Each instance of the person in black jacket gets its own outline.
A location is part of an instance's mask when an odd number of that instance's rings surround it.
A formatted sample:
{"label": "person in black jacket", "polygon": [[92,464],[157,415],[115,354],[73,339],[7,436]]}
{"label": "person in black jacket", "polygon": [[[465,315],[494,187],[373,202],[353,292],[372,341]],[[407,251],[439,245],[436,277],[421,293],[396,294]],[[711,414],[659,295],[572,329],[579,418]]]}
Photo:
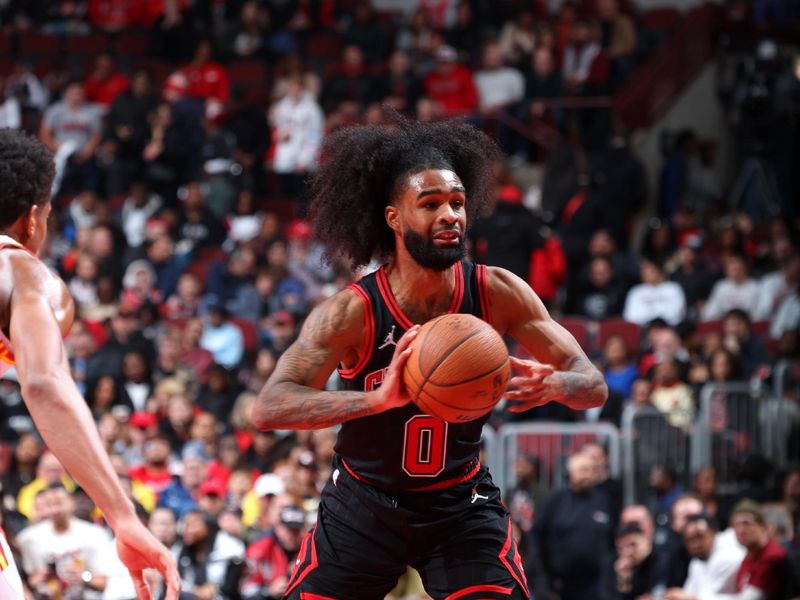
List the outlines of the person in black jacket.
{"label": "person in black jacket", "polygon": [[621,527],[616,536],[616,547],[618,557],[614,564],[614,568],[616,576],[616,599],[621,600],[636,600],[642,596],[650,593],[659,586],[658,560],[653,550],[652,542],[637,523],[631,523]]}
{"label": "person in black jacket", "polygon": [[609,600],[608,587],[612,560],[614,555],[613,542],[616,525],[608,500],[608,496],[594,487],[595,471],[593,461],[586,453],[578,453],[571,456],[568,463],[569,487],[558,491],[550,496],[535,518],[532,541],[536,559],[539,565],[540,581],[535,582],[536,597],[549,598],[554,594],[562,600]]}

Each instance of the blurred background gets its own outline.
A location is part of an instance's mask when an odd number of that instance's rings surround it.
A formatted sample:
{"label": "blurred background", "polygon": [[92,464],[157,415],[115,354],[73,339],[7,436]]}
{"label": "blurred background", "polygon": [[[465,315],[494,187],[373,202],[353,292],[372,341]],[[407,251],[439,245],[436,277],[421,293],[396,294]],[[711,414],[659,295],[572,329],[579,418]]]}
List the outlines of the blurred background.
{"label": "blurred background", "polygon": [[[144,521],[177,556],[187,599],[281,598],[303,534],[314,522],[320,489],[329,475],[336,431],[254,431],[248,418],[255,396],[314,305],[340,290],[358,275],[325,261],[306,220],[307,180],[323,158],[320,145],[332,130],[357,123],[387,124],[385,106],[419,120],[463,117],[496,139],[505,156],[495,167],[495,212],[472,226],[469,251],[476,261],[508,268],[526,280],[604,372],[612,394],[604,408],[579,413],[555,404],[512,416],[499,404],[485,429],[483,457],[504,492],[536,599],[689,598],[688,565],[725,542],[734,576],[753,543],[736,523],[744,518],[778,549],[769,574],[782,587],[764,591],[763,599],[800,597],[800,292],[800,187],[800,2],[791,0],[321,0],[4,0],[0,2],[0,125],[35,134],[54,151],[57,166],[50,237],[42,258],[66,280],[79,310],[67,341],[74,376],[93,412],[102,438]],[[135,595],[97,510],[42,445],[24,405],[12,369],[0,382],[0,472],[3,522],[33,597],[127,600]],[[426,598],[417,575],[409,572],[391,598]],[[726,579],[718,591],[736,591]]]}

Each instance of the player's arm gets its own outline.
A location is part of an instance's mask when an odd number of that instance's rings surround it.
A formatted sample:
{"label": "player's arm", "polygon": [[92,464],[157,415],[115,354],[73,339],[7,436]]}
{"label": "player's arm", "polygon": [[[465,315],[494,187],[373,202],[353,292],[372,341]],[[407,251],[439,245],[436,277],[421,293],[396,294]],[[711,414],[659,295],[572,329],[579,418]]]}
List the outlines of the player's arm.
{"label": "player's arm", "polygon": [[516,402],[509,410],[520,412],[553,401],[558,401],[574,409],[585,409],[602,405],[609,394],[603,376],[591,362],[572,335],[552,319],[541,301],[526,282],[505,269],[489,268],[487,276],[490,299],[493,309],[493,321],[500,332],[511,335],[529,351],[536,361],[523,360],[512,358],[512,365],[518,374],[510,382],[515,389],[507,391],[506,398]]}
{"label": "player's arm", "polygon": [[132,502],[127,498],[100,439],[89,409],[72,379],[59,325],[47,298],[48,287],[52,281],[44,266],[34,258],[21,253],[15,268],[15,282],[10,301],[10,340],[14,347],[17,371],[23,398],[34,422],[45,443],[102,511],[109,524],[117,535],[119,556],[130,570],[140,599],[149,598],[142,576],[142,569],[148,567],[158,568],[169,584],[168,598],[177,598],[179,579],[175,566],[167,550],[152,537],[136,516]]}
{"label": "player's arm", "polygon": [[372,415],[406,403],[410,400],[402,384],[402,368],[410,351],[409,345],[419,328],[413,327],[398,341],[389,370],[381,386],[372,392],[342,391],[323,391],[324,386],[333,370],[347,358],[360,350],[364,340],[365,316],[362,302],[353,291],[344,290],[315,308],[306,320],[298,338],[280,358],[273,373],[258,395],[253,414],[253,422],[260,430],[279,429],[312,429],[325,428],[353,419]]}

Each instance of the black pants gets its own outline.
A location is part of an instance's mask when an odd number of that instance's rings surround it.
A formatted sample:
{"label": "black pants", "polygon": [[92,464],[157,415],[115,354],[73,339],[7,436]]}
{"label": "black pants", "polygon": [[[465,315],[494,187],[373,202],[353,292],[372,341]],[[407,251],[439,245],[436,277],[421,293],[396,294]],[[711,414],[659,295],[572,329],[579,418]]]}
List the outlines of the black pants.
{"label": "black pants", "polygon": [[390,493],[358,481],[336,461],[332,476],[322,493],[317,525],[304,539],[285,598],[289,600],[381,600],[394,586],[409,564],[419,571],[428,594],[437,600],[453,596],[461,600],[513,599],[521,600],[529,598],[526,579],[512,534],[510,518],[500,499],[500,493],[485,467],[472,479],[441,491]]}

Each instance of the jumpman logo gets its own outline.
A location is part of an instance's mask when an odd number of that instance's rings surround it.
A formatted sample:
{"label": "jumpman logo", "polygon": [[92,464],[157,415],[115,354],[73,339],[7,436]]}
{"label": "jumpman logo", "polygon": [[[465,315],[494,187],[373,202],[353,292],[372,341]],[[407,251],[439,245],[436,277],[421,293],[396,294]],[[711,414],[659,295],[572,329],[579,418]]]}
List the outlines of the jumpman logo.
{"label": "jumpman logo", "polygon": [[396,346],[397,343],[394,337],[396,325],[392,325],[391,330],[387,334],[382,344],[377,349],[383,349],[388,346],[392,345]]}
{"label": "jumpman logo", "polygon": [[476,501],[476,500],[480,499],[489,500],[488,496],[485,496],[477,493],[477,488],[472,488],[472,492],[471,502],[473,505]]}

